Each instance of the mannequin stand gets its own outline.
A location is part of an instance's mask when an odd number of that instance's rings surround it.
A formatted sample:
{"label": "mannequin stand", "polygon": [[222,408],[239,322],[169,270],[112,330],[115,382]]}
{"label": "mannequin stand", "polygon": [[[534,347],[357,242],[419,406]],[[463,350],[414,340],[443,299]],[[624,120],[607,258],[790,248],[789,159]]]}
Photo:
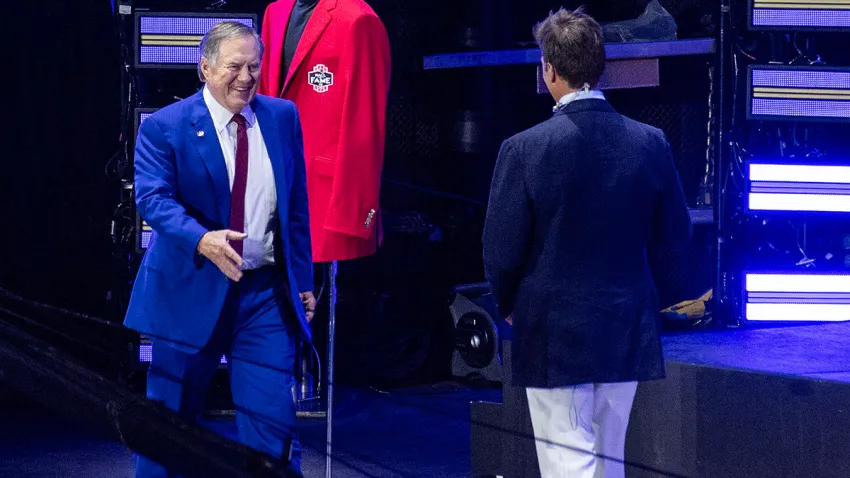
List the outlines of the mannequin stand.
{"label": "mannequin stand", "polygon": [[[327,418],[326,409],[327,405],[325,369],[324,359],[329,357],[329,349],[321,350],[314,347],[309,351],[305,351],[300,358],[301,378],[294,388],[296,404],[296,414],[299,419],[319,419],[323,420]],[[318,291],[316,295],[317,305],[317,314],[323,310],[323,304],[327,301],[329,314],[321,317],[328,319],[328,337],[316,337],[315,331],[321,321],[314,321],[312,325],[314,332],[314,340],[325,339],[325,347],[329,345],[334,327],[330,322],[330,313],[332,308],[335,316],[336,296],[336,280],[337,272],[332,270],[333,262],[316,264],[321,266],[316,272],[317,277],[321,277],[321,284],[316,284]],[[333,297],[325,299],[325,293],[331,294],[330,281],[333,281]]]}
{"label": "mannequin stand", "polygon": [[[335,313],[337,298],[337,261],[329,263],[328,272],[328,309],[327,366],[326,407],[323,411],[322,368],[321,360],[317,360],[315,364],[311,363],[315,356],[303,357],[301,361],[302,373],[301,383],[296,384],[296,413],[298,418],[317,419],[326,419],[326,477],[331,478],[332,462],[333,391],[334,375]],[[311,370],[314,364],[318,381]]]}
{"label": "mannequin stand", "polygon": [[337,296],[336,280],[337,272],[337,262],[333,261],[329,269],[329,304],[328,327],[328,352],[327,375],[327,407],[326,438],[326,469],[325,478],[331,478],[332,474],[332,436],[333,402],[334,366],[334,346],[335,324],[335,312]]}

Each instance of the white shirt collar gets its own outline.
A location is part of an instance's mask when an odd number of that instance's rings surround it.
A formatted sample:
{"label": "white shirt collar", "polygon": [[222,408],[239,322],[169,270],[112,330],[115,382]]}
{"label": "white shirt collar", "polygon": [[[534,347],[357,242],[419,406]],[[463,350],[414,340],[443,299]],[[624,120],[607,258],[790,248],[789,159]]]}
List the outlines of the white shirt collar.
{"label": "white shirt collar", "polygon": [[[220,133],[225,130],[232,120],[234,114],[229,111],[218,102],[217,102],[205,84],[203,91],[203,98],[210,112],[216,131]],[[252,127],[255,121],[255,116],[249,104],[240,113],[246,118],[247,126]]]}
{"label": "white shirt collar", "polygon": [[561,97],[557,104],[553,107],[553,111],[556,111],[561,108],[574,101],[585,99],[606,99],[600,90],[592,90],[588,87],[565,95]]}

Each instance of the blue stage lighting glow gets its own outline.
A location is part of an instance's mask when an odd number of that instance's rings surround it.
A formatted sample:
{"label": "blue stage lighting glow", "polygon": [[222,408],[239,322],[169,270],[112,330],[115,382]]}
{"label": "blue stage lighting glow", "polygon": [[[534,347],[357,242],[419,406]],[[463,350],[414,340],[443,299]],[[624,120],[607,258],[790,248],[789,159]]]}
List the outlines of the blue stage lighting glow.
{"label": "blue stage lighting glow", "polygon": [[773,322],[833,322],[850,321],[850,274],[775,273],[760,273],[746,272],[744,276],[745,307],[744,314],[746,321]]}
{"label": "blue stage lighting glow", "polygon": [[850,166],[792,164],[748,163],[747,168],[747,208],[752,211],[783,211],[850,213]]}
{"label": "blue stage lighting glow", "polygon": [[850,121],[850,68],[811,66],[749,66],[748,106],[747,113],[748,119],[799,121],[803,120],[820,121]]}
{"label": "blue stage lighting glow", "polygon": [[257,16],[252,14],[210,13],[188,13],[184,12],[174,13],[137,11],[135,15],[135,67],[140,68],[168,68],[191,69],[196,68],[200,55],[199,46],[204,34],[214,25],[222,21],[236,21],[257,29]]}

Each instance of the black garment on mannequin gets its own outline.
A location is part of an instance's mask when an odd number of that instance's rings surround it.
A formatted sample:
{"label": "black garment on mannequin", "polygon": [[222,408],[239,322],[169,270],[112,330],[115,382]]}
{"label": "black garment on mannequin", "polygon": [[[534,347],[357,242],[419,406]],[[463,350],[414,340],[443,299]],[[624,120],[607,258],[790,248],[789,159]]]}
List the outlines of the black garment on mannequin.
{"label": "black garment on mannequin", "polygon": [[283,75],[282,82],[285,82],[290,67],[296,50],[307,23],[319,0],[297,0],[293,8],[286,30],[283,48],[283,55],[281,73]]}

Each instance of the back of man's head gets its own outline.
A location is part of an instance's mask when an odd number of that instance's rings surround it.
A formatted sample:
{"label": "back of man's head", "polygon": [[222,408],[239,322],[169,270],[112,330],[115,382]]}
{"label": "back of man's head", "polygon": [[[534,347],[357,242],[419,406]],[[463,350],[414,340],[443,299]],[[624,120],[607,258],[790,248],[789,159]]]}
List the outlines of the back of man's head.
{"label": "back of man's head", "polygon": [[600,25],[580,8],[571,12],[563,8],[551,14],[534,28],[534,37],[541,50],[544,63],[550,63],[559,77],[564,79],[573,89],[581,89],[586,82],[591,88],[596,87],[604,71],[605,63],[605,55],[604,38]]}

